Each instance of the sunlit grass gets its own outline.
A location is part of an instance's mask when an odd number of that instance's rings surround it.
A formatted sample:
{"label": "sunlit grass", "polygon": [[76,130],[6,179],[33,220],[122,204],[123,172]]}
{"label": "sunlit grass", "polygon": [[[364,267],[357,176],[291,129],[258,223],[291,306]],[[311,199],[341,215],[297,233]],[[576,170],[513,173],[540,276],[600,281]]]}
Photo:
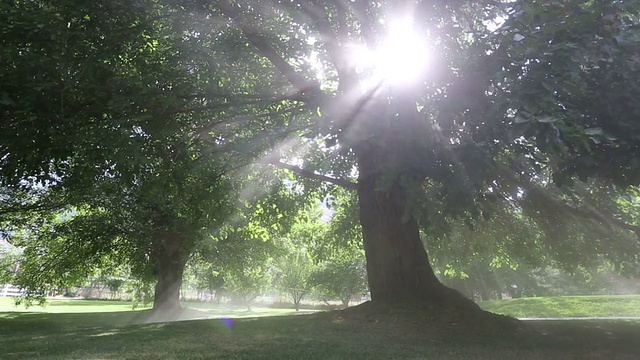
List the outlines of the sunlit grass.
{"label": "sunlit grass", "polygon": [[[48,300],[43,307],[37,304],[27,307],[23,305],[15,305],[14,298],[6,297],[0,297],[0,312],[35,312],[58,313],[72,313],[95,312],[106,312],[129,311],[133,309],[131,302],[123,301],[80,300],[78,299],[56,299]],[[144,307],[137,307],[138,311],[144,309]]]}
{"label": "sunlit grass", "polygon": [[[36,305],[28,307],[21,305],[15,305],[13,298],[6,298],[0,297],[0,313],[5,312],[54,313],[91,313],[124,312],[132,311],[132,303],[125,301],[79,300],[81,299],[52,299],[47,301],[44,306]],[[223,305],[203,302],[183,302],[183,307],[200,311],[204,315],[211,318],[244,318],[270,316],[280,316],[306,314],[316,312],[315,310],[305,310],[295,311],[294,309],[261,307],[253,307],[249,311],[246,306]],[[143,310],[150,309],[150,307],[137,307],[136,310]]]}
{"label": "sunlit grass", "polygon": [[169,323],[135,324],[136,316],[142,312],[118,312],[53,314],[45,313],[0,313],[0,356],[3,360],[16,359],[271,359],[563,359],[598,358],[634,359],[640,352],[637,342],[630,341],[640,336],[640,322],[538,322],[534,326],[539,327],[542,334],[524,339],[514,339],[486,336],[475,337],[453,336],[444,337],[427,323],[423,327],[427,330],[417,333],[410,328],[389,326],[383,322],[355,323],[334,321],[330,316],[287,316],[244,319],[183,321]]}
{"label": "sunlit grass", "polygon": [[252,317],[275,316],[297,315],[306,314],[317,312],[317,310],[306,310],[295,311],[295,309],[287,308],[253,307],[249,311],[246,306],[224,305],[220,305],[203,302],[187,302],[182,305],[187,308],[201,311],[211,315],[212,317],[221,318],[247,318]]}
{"label": "sunlit grass", "polygon": [[615,317],[640,317],[640,295],[600,295],[598,296],[572,296],[550,297],[537,297],[489,301],[481,302],[480,306],[484,309],[491,312],[518,317]]}
{"label": "sunlit grass", "polygon": [[[640,295],[603,295],[599,296],[536,297],[505,300],[487,301],[479,303],[482,308],[495,313],[517,317],[610,317],[614,316],[625,317],[640,316]],[[112,301],[65,299],[58,299],[48,300],[44,307],[37,305],[26,308],[21,305],[15,306],[12,298],[0,298],[0,312],[61,313],[85,313],[132,312],[132,302],[122,301]],[[250,311],[243,306],[194,302],[186,302],[182,306],[200,311],[205,316],[211,318],[249,318],[271,316],[300,315],[316,312],[313,310],[302,310],[297,312],[293,309],[262,307],[252,307]],[[140,307],[135,310],[144,310],[149,308]]]}

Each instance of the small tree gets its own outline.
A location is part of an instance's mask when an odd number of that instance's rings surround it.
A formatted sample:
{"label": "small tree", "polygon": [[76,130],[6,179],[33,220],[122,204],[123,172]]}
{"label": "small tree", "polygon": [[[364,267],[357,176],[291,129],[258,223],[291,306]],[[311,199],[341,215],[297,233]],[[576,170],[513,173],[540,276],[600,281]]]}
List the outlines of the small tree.
{"label": "small tree", "polygon": [[147,307],[153,302],[154,298],[154,293],[152,284],[150,282],[138,279],[134,279],[134,280],[126,284],[127,290],[125,290],[131,294],[132,308],[134,310],[139,307]]}
{"label": "small tree", "polygon": [[246,266],[244,269],[236,271],[228,271],[224,276],[224,287],[236,301],[247,306],[247,310],[251,312],[251,306],[254,299],[264,293],[271,283],[271,274],[266,269],[261,266]]}
{"label": "small tree", "polygon": [[287,294],[293,302],[295,310],[298,311],[300,307],[300,303],[310,290],[309,279],[313,270],[313,263],[306,252],[298,251],[297,253],[293,253],[283,257],[278,264],[276,283],[277,288],[283,293]]}
{"label": "small tree", "polygon": [[198,292],[200,298],[200,294],[204,293],[208,299],[214,298],[219,303],[222,288],[225,283],[220,271],[221,268],[219,262],[216,262],[215,259],[209,260],[204,259],[201,254],[196,254],[197,256],[189,260],[186,267],[184,277],[184,281],[194,287]]}
{"label": "small tree", "polygon": [[311,274],[310,282],[319,292],[323,296],[327,298],[339,299],[344,307],[348,307],[350,300],[354,294],[360,294],[366,291],[366,271],[363,259],[355,258],[336,261],[331,261],[327,262],[318,270]]}
{"label": "small tree", "polygon": [[109,278],[105,282],[110,291],[111,298],[114,299],[118,297],[120,289],[121,289],[125,282],[125,280],[117,278]]}

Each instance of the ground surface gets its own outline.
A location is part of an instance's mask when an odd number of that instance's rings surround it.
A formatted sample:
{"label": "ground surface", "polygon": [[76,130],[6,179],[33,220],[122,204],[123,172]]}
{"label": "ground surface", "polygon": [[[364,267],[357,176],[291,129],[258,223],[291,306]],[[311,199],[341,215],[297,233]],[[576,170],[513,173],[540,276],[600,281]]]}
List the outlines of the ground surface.
{"label": "ground surface", "polygon": [[486,301],[479,304],[484,309],[491,312],[521,318],[529,318],[533,317],[542,318],[575,317],[640,317],[640,295],[604,295],[600,296],[573,296],[551,297],[533,297],[508,300]]}
{"label": "ground surface", "polygon": [[[130,311],[69,313],[31,312],[0,312],[0,359],[204,359],[608,359],[640,359],[640,321],[560,321],[524,322],[532,330],[529,334],[475,335],[457,334],[453,325],[446,329],[426,323],[418,326],[387,318],[383,320],[353,321],[343,313],[337,312],[297,316],[278,316],[266,318],[216,319],[162,323],[145,323],[150,311]],[[85,304],[83,308],[123,305],[108,303],[95,305]],[[185,316],[201,316],[204,312],[189,310]],[[46,308],[59,310],[62,306]],[[63,306],[73,307],[73,302]]]}
{"label": "ground surface", "polygon": [[[12,298],[6,297],[0,297],[0,313],[4,312],[61,313],[113,312],[115,311],[128,312],[132,311],[132,306],[131,302],[119,301],[84,300],[68,299],[58,299],[48,300],[44,307],[36,305],[26,308],[20,305],[16,306]],[[223,317],[238,318],[248,317],[279,316],[310,313],[316,311],[310,310],[301,310],[297,312],[293,309],[282,308],[254,307],[249,312],[245,306],[229,306],[195,302],[191,303],[187,302],[182,305],[191,309],[195,309],[199,311],[199,317],[215,318]],[[137,311],[148,309],[143,307],[135,310]]]}

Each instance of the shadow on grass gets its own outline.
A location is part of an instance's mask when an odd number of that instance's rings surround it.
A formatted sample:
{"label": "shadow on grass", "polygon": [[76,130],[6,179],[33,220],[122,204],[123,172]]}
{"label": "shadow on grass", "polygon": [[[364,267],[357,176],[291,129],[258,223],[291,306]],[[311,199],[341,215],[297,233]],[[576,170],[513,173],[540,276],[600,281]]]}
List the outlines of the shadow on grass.
{"label": "shadow on grass", "polygon": [[420,334],[397,325],[381,322],[359,323],[339,322],[331,315],[284,316],[244,319],[206,320],[140,324],[150,311],[134,312],[53,314],[33,313],[0,313],[0,359],[16,359],[116,358],[121,359],[277,359],[289,358],[320,359],[397,359],[416,358],[451,359],[579,359],[640,359],[640,347],[637,340],[640,336],[640,321],[553,321],[530,323],[538,333],[527,338],[493,337],[439,337],[436,329],[431,329],[428,323]]}
{"label": "shadow on grass", "polygon": [[24,312],[4,312],[0,313],[0,320],[5,319],[14,319],[24,315],[36,315],[41,313],[33,312],[26,312],[22,311]]}

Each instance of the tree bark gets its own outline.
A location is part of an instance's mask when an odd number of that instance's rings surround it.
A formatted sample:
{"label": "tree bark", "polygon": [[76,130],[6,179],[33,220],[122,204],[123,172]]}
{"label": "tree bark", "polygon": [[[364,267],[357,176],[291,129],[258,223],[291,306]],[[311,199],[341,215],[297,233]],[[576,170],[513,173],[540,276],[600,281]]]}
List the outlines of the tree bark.
{"label": "tree bark", "polygon": [[360,220],[362,226],[364,247],[367,261],[367,271],[372,303],[387,306],[420,305],[429,306],[478,307],[475,303],[458,292],[442,284],[436,276],[430,264],[428,256],[419,232],[419,225],[409,208],[409,187],[418,186],[424,181],[425,174],[419,173],[414,162],[419,160],[415,155],[425,150],[423,142],[427,140],[420,136],[423,130],[412,102],[401,103],[402,113],[390,120],[379,117],[385,112],[382,105],[371,118],[366,120],[368,129],[377,135],[354,149],[357,157],[359,174],[358,189]]}
{"label": "tree bark", "polygon": [[343,298],[342,297],[341,301],[344,308],[347,308],[348,307],[351,300],[351,296]]}
{"label": "tree bark", "polygon": [[160,310],[165,311],[174,311],[180,309],[180,292],[184,268],[188,257],[183,248],[184,241],[180,235],[172,232],[164,232],[158,237],[153,254],[156,262],[157,278],[157,282],[155,287],[153,307],[154,311]]}
{"label": "tree bark", "polygon": [[427,253],[420,237],[418,224],[415,218],[407,213],[407,194],[400,184],[394,184],[386,191],[376,189],[377,176],[361,176],[359,180],[360,221],[362,225],[369,286],[372,302],[386,306],[421,305],[431,305],[478,308],[476,304],[456,291],[445,286],[438,280],[430,264]]}

